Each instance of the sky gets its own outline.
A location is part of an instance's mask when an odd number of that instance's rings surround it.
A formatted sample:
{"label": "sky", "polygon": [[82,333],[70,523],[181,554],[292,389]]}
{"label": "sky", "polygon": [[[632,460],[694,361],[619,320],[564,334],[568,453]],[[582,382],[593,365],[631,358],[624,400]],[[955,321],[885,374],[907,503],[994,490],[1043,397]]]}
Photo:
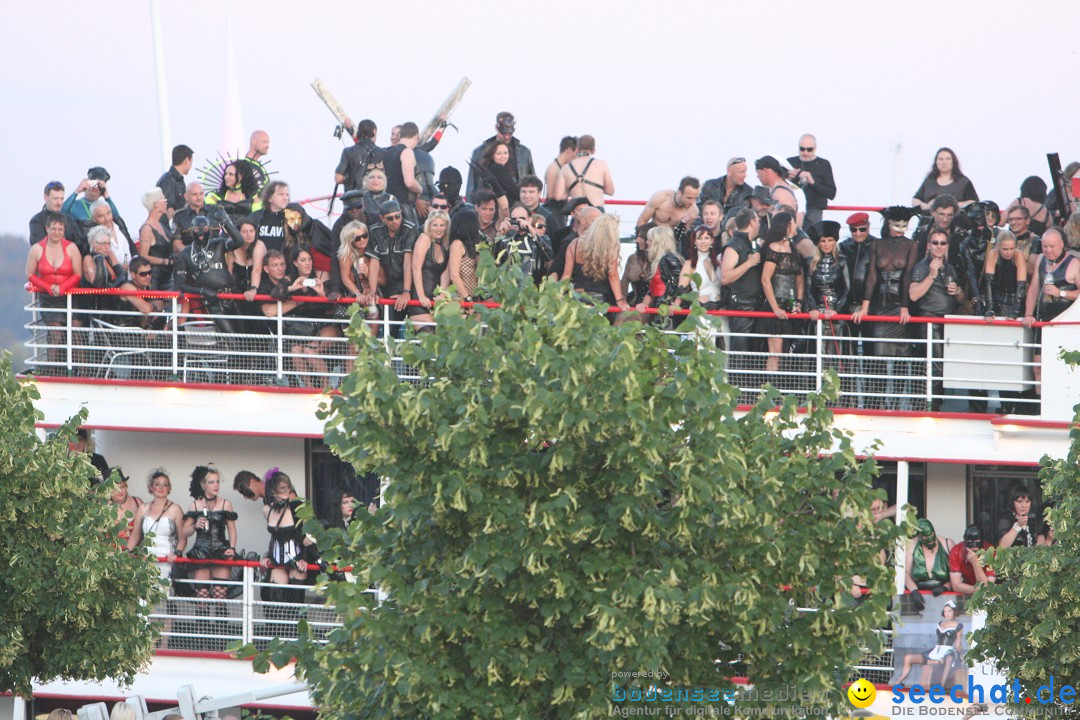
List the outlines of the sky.
{"label": "sky", "polygon": [[[496,112],[509,109],[517,117],[517,137],[532,150],[539,173],[554,156],[561,136],[588,133],[597,138],[597,155],[609,161],[619,199],[642,199],[690,174],[705,179],[722,175],[727,157],[794,156],[800,134],[811,132],[834,168],[840,205],[908,203],[942,145],[953,148],[982,198],[1007,204],[1028,174],[1049,179],[1045,153],[1060,152],[1063,164],[1080,157],[1077,134],[1080,3],[1039,0],[1028,2],[794,2],[740,3],[688,0],[672,3],[603,0],[500,3],[460,2],[350,3],[225,0],[161,2],[162,51],[172,143],[194,147],[197,169],[222,150],[244,152],[249,131],[263,128],[271,134],[270,168],[290,184],[293,200],[329,194],[343,143],[331,135],[336,122],[309,86],[320,77],[354,118],[375,119],[381,144],[388,143],[390,126],[410,119],[423,126],[463,75],[473,81],[434,157],[438,168],[451,164],[463,170],[470,150],[492,134]],[[0,232],[26,236],[28,218],[40,209],[44,183],[57,178],[72,190],[92,165],[108,168],[113,199],[133,230],[146,218],[140,197],[165,170],[160,135],[149,0],[111,0],[105,3],[5,1],[2,6],[0,155],[6,172],[0,173]],[[226,95],[226,13],[232,25],[243,131],[224,143]]]}

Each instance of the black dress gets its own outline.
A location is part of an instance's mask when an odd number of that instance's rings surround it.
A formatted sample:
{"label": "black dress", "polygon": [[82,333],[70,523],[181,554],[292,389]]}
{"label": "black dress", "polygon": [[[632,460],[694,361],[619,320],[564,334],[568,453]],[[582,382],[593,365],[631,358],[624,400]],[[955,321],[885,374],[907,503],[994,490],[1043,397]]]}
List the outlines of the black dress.
{"label": "black dress", "polygon": [[[444,246],[432,241],[424,258],[421,270],[421,278],[425,297],[433,301],[440,283],[442,275],[446,269],[448,262],[448,250]],[[419,306],[408,306],[407,311],[410,316],[431,313],[430,309]],[[412,300],[420,300],[415,285],[410,290]],[[436,245],[440,249],[442,257],[440,261],[436,255]]]}
{"label": "black dress", "polygon": [[[869,312],[873,315],[890,316],[899,316],[902,309],[909,307],[909,291],[912,270],[917,262],[917,242],[909,237],[884,237],[872,243],[864,297],[870,300]],[[874,354],[880,356],[909,356],[911,352],[910,344],[901,341],[909,337],[908,325],[889,323],[874,323],[871,329],[872,337],[889,341],[875,343]]]}
{"label": "black dress", "polygon": [[186,513],[185,518],[191,518],[196,520],[200,517],[206,517],[208,521],[208,529],[197,529],[195,543],[188,551],[187,557],[193,559],[226,559],[225,552],[232,547],[226,538],[227,534],[226,530],[228,521],[235,521],[238,517],[236,512],[221,510],[193,510]]}
{"label": "black dress", "polygon": [[[151,281],[151,289],[157,291],[170,291],[174,289],[173,269],[171,265],[152,264],[151,268],[152,272]],[[144,227],[150,227],[154,240],[148,252],[151,257],[162,259],[168,259],[174,254],[171,240],[158,231],[152,226],[147,225]]]}
{"label": "black dress", "polygon": [[[267,529],[271,539],[268,547],[267,556],[273,564],[293,568],[298,560],[304,559],[305,554],[303,545],[304,533],[296,515],[296,510],[302,502],[298,499],[288,501],[280,506],[275,503],[271,504],[272,510],[279,510],[280,514],[277,524],[273,525],[268,524]],[[287,512],[292,516],[293,523],[287,526],[281,524]]]}
{"label": "black dress", "polygon": [[[789,252],[778,252],[773,250],[769,244],[762,249],[762,262],[773,262],[776,267],[771,279],[771,283],[777,306],[787,313],[798,312],[797,278],[802,275],[803,270],[800,257],[793,249]],[[771,336],[801,334],[802,320],[782,320],[774,316],[760,321],[760,332]]]}

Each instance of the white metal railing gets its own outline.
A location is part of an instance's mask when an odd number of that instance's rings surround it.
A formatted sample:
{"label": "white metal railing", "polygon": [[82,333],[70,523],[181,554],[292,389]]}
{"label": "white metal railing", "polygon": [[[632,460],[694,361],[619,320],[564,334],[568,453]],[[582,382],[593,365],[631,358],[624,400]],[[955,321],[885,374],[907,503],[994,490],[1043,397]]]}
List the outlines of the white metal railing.
{"label": "white metal railing", "polygon": [[[784,352],[770,356],[763,333],[732,331],[735,313],[723,313],[697,322],[686,320],[669,331],[726,349],[728,380],[740,390],[742,403],[751,403],[767,382],[784,393],[799,396],[821,388],[827,370],[835,371],[842,385],[837,406],[867,409],[923,411],[933,409],[1039,413],[1032,355],[1041,349],[1017,323],[985,323],[977,319],[912,319],[902,339],[873,338],[867,322],[862,326],[827,319],[790,321],[782,337]],[[79,295],[69,295],[65,310],[44,310],[32,303],[25,308],[30,314],[27,364],[35,374],[122,379],[306,387],[316,390],[334,387],[351,369],[355,351],[343,333],[348,320],[344,313],[322,317],[284,316],[277,301],[277,314],[268,318],[260,312],[261,303],[247,303],[250,314],[212,315],[184,312],[177,297],[168,298],[168,308],[155,316],[151,330],[139,325],[146,317],[136,311],[80,308]],[[390,339],[404,335],[404,323],[391,320],[392,305],[382,303],[367,324],[391,354],[396,346]],[[395,355],[390,359],[402,380],[420,381],[416,372]],[[760,325],[771,315],[744,312]],[[304,303],[312,308],[331,309],[326,303]],[[62,324],[46,325],[62,317]]]}
{"label": "white metal railing", "polygon": [[[233,579],[217,579],[197,580],[187,577],[173,581],[168,591],[168,597],[151,613],[151,619],[160,624],[161,636],[157,650],[221,652],[238,643],[253,643],[262,649],[274,638],[296,638],[296,625],[301,617],[306,619],[315,638],[325,640],[334,629],[341,626],[341,618],[334,607],[325,603],[311,585],[283,585],[258,581],[262,571],[251,563],[237,563],[233,565]],[[380,601],[377,591],[372,588],[373,600]],[[178,563],[175,568],[192,565]]]}

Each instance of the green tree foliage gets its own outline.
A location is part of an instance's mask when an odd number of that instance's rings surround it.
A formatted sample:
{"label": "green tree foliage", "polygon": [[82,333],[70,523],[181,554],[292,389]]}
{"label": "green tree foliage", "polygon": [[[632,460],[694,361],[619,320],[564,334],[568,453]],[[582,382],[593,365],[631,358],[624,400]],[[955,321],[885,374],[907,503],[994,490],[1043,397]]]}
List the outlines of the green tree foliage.
{"label": "green tree foliage", "polygon": [[148,659],[157,633],[147,619],[152,606],[161,596],[159,573],[147,556],[119,551],[115,542],[120,529],[113,506],[108,503],[111,482],[91,491],[87,480],[95,472],[86,457],[69,451],[69,443],[86,412],[64,424],[54,436],[43,442],[34,430],[39,416],[32,403],[38,396],[33,384],[21,384],[12,373],[10,356],[4,355],[0,363],[0,544],[0,690],[30,696],[32,679],[131,680]]}
{"label": "green tree foliage", "polygon": [[[520,287],[481,262],[482,275],[494,284],[502,305],[464,318],[456,304],[437,309],[438,329],[398,348],[403,359],[430,380],[417,385],[399,381],[380,344],[354,319],[352,337],[360,349],[356,367],[328,412],[327,438],[340,456],[389,479],[383,508],[353,524],[349,533],[318,533],[327,560],[360,568],[358,583],[330,582],[327,598],[343,611],[344,626],[321,647],[307,633],[298,644],[276,644],[256,665],[283,664],[293,655],[325,716],[353,718],[593,718],[612,713],[613,673],[657,673],[660,688],[730,688],[730,677],[747,674],[760,690],[785,686],[826,692],[834,704],[851,667],[886,622],[893,572],[876,561],[878,550],[896,539],[897,528],[870,520],[872,464],[858,462],[847,438],[831,428],[831,415],[816,395],[805,414],[771,396],[737,419],[735,390],[723,382],[722,357],[713,347],[632,323],[614,328],[595,310],[569,298],[565,286]],[[849,594],[851,574],[864,575],[877,594],[857,605]],[[388,592],[388,601],[374,608],[368,583]],[[618,679],[620,687],[648,687],[649,680]]]}
{"label": "green tree foliage", "polygon": [[[1060,704],[1057,692],[1065,684],[1076,686],[1080,676],[1080,588],[1080,536],[1075,532],[1080,525],[1080,405],[1076,405],[1071,433],[1071,443],[1067,458],[1042,457],[1040,475],[1044,499],[1054,504],[1045,511],[1045,519],[1054,528],[1055,545],[1049,546],[998,548],[992,561],[998,577],[997,584],[983,585],[973,598],[973,607],[987,611],[986,626],[973,634],[974,646],[968,657],[977,661],[995,662],[1007,679],[1018,678],[1026,694],[1033,697],[1038,686],[1049,685],[1054,676],[1055,712],[1072,717],[1080,715],[1075,704]],[[1080,353],[1068,353],[1065,358],[1076,368],[1080,363]],[[1015,710],[1021,713],[1032,708],[1021,703]],[[1047,708],[1035,703],[1035,712],[1045,712]]]}

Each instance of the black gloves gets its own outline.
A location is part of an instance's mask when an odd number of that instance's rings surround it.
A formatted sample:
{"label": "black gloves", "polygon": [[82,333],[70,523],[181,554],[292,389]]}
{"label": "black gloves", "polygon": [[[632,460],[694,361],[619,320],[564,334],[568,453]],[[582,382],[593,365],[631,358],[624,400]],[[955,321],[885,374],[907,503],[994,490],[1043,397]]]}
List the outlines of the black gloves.
{"label": "black gloves", "polygon": [[920,592],[916,591],[909,592],[911,604],[917,611],[922,612],[925,608],[925,602]]}

